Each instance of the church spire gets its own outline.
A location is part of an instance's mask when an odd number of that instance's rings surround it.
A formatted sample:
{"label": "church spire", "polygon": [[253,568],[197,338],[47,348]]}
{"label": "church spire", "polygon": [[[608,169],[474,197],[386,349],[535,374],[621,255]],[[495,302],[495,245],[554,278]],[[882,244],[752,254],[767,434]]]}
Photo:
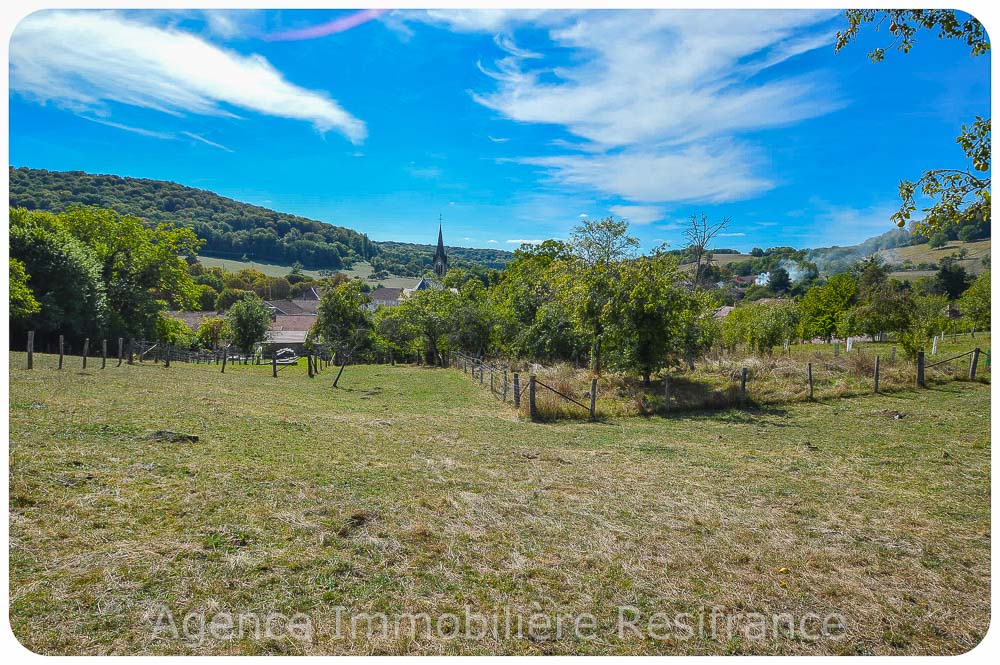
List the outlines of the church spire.
{"label": "church spire", "polygon": [[439,231],[436,251],[433,260],[433,267],[435,275],[440,279],[444,276],[448,268],[448,259],[444,249],[442,227],[441,218],[439,214]]}

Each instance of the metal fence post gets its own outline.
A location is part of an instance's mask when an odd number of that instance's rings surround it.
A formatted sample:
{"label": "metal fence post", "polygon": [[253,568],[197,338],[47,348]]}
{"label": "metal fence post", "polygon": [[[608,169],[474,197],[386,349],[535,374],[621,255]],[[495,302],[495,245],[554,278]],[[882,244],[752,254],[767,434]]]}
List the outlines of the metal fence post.
{"label": "metal fence post", "polygon": [[519,373],[514,371],[513,376],[513,403],[515,408],[518,409],[520,406],[520,396]]}

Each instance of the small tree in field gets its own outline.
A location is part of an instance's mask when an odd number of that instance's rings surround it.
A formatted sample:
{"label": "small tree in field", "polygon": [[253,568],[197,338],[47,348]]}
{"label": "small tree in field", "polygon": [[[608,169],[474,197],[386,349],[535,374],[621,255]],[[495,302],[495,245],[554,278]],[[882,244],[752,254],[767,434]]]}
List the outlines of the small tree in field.
{"label": "small tree in field", "polygon": [[271,314],[260,297],[253,293],[245,295],[230,308],[227,318],[233,343],[244,355],[249,356],[257,345],[264,341],[271,321]]}
{"label": "small tree in field", "polygon": [[222,317],[210,317],[212,318],[203,319],[196,334],[199,344],[203,348],[213,350],[218,349],[222,342],[229,337],[231,333],[227,320]]}
{"label": "small tree in field", "polygon": [[370,298],[362,291],[362,282],[354,280],[326,289],[323,293],[317,312],[318,316],[309,337],[321,340],[331,346],[345,364],[355,352],[367,345],[371,340],[372,322],[367,307]]}
{"label": "small tree in field", "polygon": [[990,326],[991,306],[990,281],[990,271],[986,271],[977,277],[959,300],[959,306],[961,313],[973,322],[973,331],[986,329]]}

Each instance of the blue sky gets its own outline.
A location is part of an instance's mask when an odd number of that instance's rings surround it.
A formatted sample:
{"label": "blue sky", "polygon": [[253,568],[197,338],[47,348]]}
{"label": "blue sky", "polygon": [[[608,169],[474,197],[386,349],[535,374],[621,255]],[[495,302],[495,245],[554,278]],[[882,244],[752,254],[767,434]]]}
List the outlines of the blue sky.
{"label": "blue sky", "polygon": [[438,215],[443,215],[446,244],[514,249],[519,242],[566,237],[582,217],[625,216],[646,250],[664,241],[682,247],[681,225],[693,213],[732,217],[729,233],[717,247],[850,245],[890,229],[899,178],[918,176],[922,168],[963,164],[955,139],[963,123],[990,112],[989,55],[971,58],[966,45],[922,32],[911,54],[890,52],[885,62],[870,64],[867,50],[888,43],[887,33],[870,33],[838,55],[833,52],[834,33],[845,25],[841,11],[475,11],[50,11],[32,14],[18,26],[11,41],[10,160],[14,166],[107,173],[170,180],[252,203],[357,229],[377,240],[434,242]]}

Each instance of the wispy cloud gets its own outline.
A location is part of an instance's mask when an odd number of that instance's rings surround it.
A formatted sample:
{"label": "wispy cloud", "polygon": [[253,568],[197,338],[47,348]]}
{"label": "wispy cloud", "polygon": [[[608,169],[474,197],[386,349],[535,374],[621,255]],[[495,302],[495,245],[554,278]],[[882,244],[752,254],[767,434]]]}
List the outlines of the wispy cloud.
{"label": "wispy cloud", "polygon": [[729,233],[719,233],[717,237],[745,237],[747,234],[743,232],[733,232]]}
{"label": "wispy cloud", "polygon": [[488,135],[488,139],[492,142],[497,143],[504,143],[509,141],[510,139],[509,138],[501,137],[494,137],[490,135]]}
{"label": "wispy cloud", "polygon": [[[479,63],[480,70],[496,82],[494,89],[473,95],[477,102],[514,121],[561,126],[579,140],[559,142],[573,153],[523,157],[518,161],[542,167],[559,183],[615,196],[640,204],[686,201],[729,201],[754,196],[774,186],[766,171],[767,161],[741,134],[789,124],[826,113],[840,106],[836,94],[814,73],[791,75],[773,69],[790,58],[832,44],[834,35],[825,23],[835,13],[803,11],[689,11],[667,10],[543,15],[552,46],[572,54],[569,62],[555,62],[519,48],[510,36],[496,40],[504,54],[491,65]],[[439,19],[453,29],[516,32],[521,20],[516,15]],[[608,40],[606,35],[627,35],[625,39]]]}
{"label": "wispy cloud", "polygon": [[190,138],[203,143],[212,147],[214,147],[230,153],[235,152],[226,146],[210,140],[198,134],[187,131],[181,131],[182,134]]}
{"label": "wispy cloud", "polygon": [[357,144],[367,136],[366,124],[346,111],[324,92],[306,89],[292,84],[261,55],[244,55],[214,45],[193,34],[126,18],[115,11],[44,11],[31,15],[18,25],[11,39],[10,88],[25,97],[43,103],[53,103],[78,113],[109,115],[109,102],[150,109],[178,117],[189,114],[236,117],[239,110],[309,122],[320,132],[336,130]]}
{"label": "wispy cloud", "polygon": [[660,206],[644,205],[616,205],[609,208],[614,215],[624,219],[634,224],[644,225],[661,220],[664,215],[664,210]]}
{"label": "wispy cloud", "polygon": [[486,242],[489,244],[497,244],[498,242],[498,241],[494,239],[491,239]]}
{"label": "wispy cloud", "polygon": [[136,127],[116,122],[101,118],[97,118],[85,115],[81,115],[83,119],[96,123],[148,137],[155,138],[172,140],[177,138],[173,133],[163,132]]}

